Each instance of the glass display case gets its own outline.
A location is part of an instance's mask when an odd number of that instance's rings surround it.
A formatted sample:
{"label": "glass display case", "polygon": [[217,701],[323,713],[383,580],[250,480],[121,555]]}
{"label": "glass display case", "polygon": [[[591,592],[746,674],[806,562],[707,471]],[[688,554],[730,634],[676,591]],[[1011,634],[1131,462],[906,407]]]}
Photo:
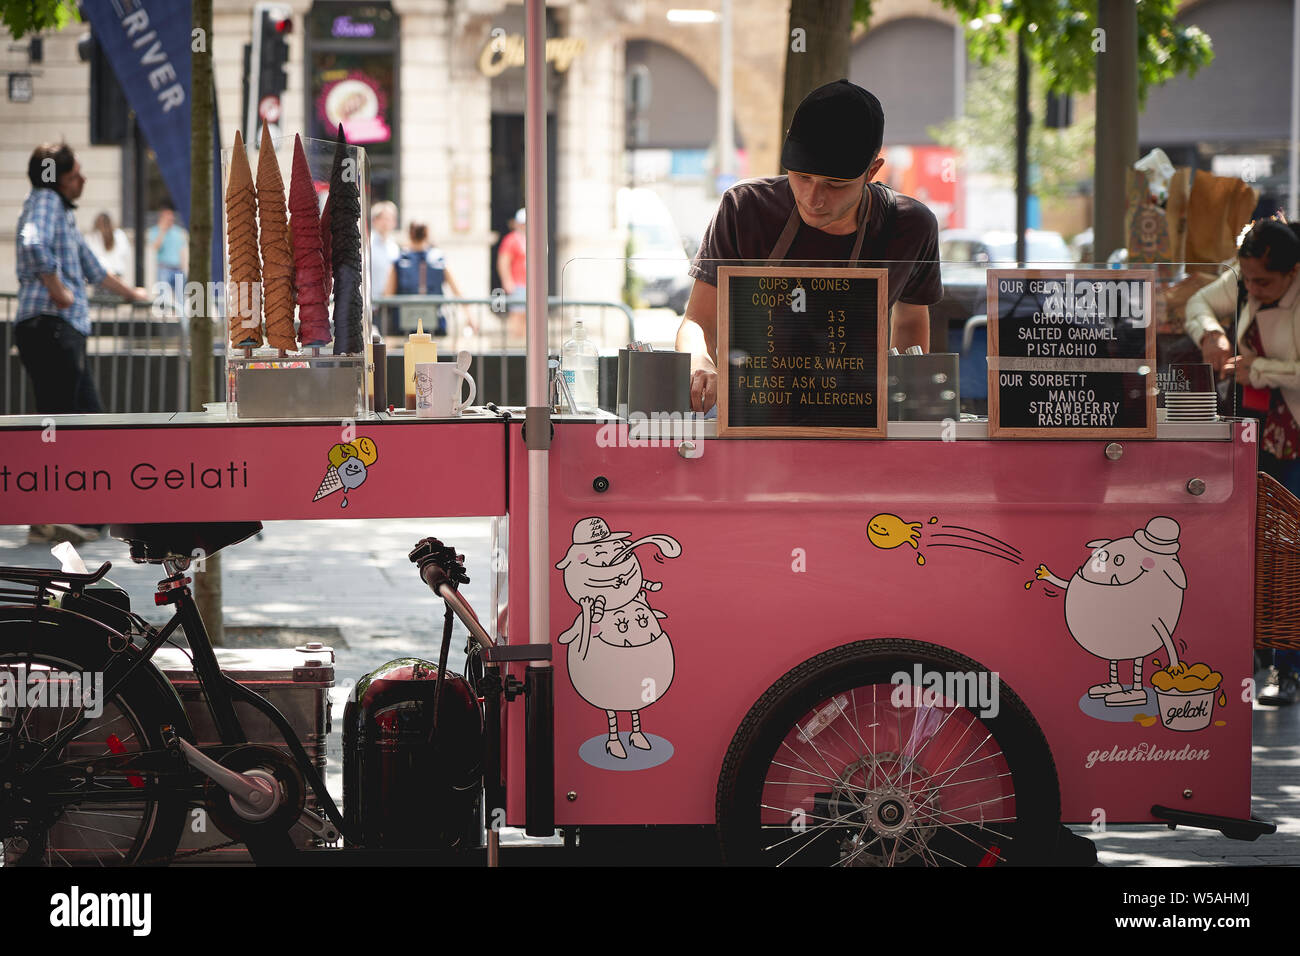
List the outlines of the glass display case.
{"label": "glass display case", "polygon": [[369,168],[365,149],[339,141],[286,136],[274,140],[264,133],[260,145],[237,143],[222,151],[223,231],[226,269],[221,300],[226,347],[227,419],[359,419],[369,417],[371,306],[369,223]]}

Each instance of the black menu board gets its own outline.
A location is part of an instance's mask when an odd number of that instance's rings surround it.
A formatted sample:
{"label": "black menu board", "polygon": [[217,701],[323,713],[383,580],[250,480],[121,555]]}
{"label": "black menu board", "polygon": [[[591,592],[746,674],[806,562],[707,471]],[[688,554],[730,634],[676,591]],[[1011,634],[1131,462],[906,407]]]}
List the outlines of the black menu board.
{"label": "black menu board", "polygon": [[718,268],[718,434],[767,437],[885,437],[887,414],[886,392],[888,324],[887,269],[772,266]]}
{"label": "black menu board", "polygon": [[989,437],[1066,438],[1156,437],[1156,342],[1153,315],[1153,273],[1149,270],[988,270]]}

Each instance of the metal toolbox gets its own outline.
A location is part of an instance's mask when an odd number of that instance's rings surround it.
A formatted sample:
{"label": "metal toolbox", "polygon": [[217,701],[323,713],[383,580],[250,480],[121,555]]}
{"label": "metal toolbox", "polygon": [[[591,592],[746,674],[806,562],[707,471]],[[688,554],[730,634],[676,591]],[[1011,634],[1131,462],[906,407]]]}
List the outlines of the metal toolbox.
{"label": "metal toolbox", "polygon": [[[296,648],[248,649],[218,648],[214,649],[223,673],[269,700],[291,724],[323,780],[326,767],[326,740],[331,728],[329,689],[334,685],[334,649],[319,643],[310,643]],[[179,649],[164,647],[158,650],[152,660],[174,686],[184,706],[199,747],[220,743],[206,701],[186,654]],[[250,743],[273,747],[288,752],[281,735],[269,719],[246,703],[235,701],[236,714]],[[182,853],[230,841],[211,820],[205,820],[206,832],[195,832],[196,821],[191,819],[177,851]],[[206,864],[249,861],[243,845],[239,845],[193,856],[193,862]],[[312,834],[299,824],[290,831],[295,845],[302,847],[312,846]],[[310,809],[318,809],[318,802],[309,786],[305,805]]]}

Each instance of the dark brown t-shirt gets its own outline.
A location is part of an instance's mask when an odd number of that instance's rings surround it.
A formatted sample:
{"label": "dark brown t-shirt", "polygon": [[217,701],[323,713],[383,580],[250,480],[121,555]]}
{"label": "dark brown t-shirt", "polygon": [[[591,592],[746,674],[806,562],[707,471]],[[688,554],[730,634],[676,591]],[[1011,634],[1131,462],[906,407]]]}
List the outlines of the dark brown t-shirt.
{"label": "dark brown t-shirt", "polygon": [[[796,204],[786,176],[744,180],[727,190],[705,234],[689,273],[695,278],[717,286],[717,265],[765,265]],[[885,185],[870,183],[873,196],[859,266],[870,266],[873,261],[889,266],[889,306],[900,300],[907,304],[930,305],[939,302],[943,294],[940,275],[936,219],[927,206],[910,197],[895,193],[897,207],[888,236],[880,235],[885,213]],[[825,264],[824,260],[846,262],[852,252],[856,234],[832,235],[801,222],[797,235],[783,261]]]}

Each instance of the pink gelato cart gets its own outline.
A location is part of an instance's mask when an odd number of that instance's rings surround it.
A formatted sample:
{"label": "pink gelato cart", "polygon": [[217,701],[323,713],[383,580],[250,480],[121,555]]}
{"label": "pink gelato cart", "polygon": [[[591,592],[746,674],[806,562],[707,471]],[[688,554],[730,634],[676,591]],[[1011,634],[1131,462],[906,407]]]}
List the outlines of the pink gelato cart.
{"label": "pink gelato cart", "polygon": [[[169,522],[428,515],[493,515],[509,557],[506,614],[487,621],[485,654],[505,692],[486,725],[485,817],[540,833],[655,827],[717,831],[726,860],[927,865],[1017,863],[1069,858],[1061,823],[1179,823],[1251,839],[1274,828],[1251,817],[1251,682],[1256,591],[1257,455],[1239,423],[1161,425],[1155,441],[989,441],[984,423],[962,423],[941,439],[939,423],[892,423],[887,441],[727,439],[641,430],[607,419],[557,419],[549,459],[548,573],[540,583],[528,580],[527,455],[518,420],[479,410],[460,423],[381,420],[356,426],[357,474],[325,461],[339,441],[338,425],[232,425],[212,416],[160,416],[158,421],[67,420],[48,443],[37,420],[6,420],[0,522],[64,521]],[[548,644],[527,642],[532,585],[549,592]],[[438,471],[403,466],[415,460],[474,463]]]}

